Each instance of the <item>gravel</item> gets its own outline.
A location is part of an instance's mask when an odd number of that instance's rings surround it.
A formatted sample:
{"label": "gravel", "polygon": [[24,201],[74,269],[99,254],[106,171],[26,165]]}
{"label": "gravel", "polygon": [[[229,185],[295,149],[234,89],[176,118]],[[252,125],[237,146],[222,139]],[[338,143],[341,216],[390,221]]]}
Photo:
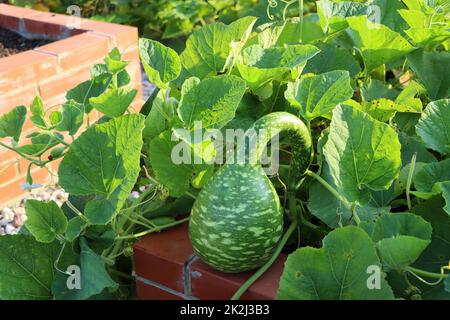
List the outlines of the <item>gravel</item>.
{"label": "gravel", "polygon": [[36,48],[36,47],[44,45],[49,43],[52,41],[44,40],[30,40],[23,37],[13,32],[3,28],[0,28],[0,58],[6,57],[17,53]]}
{"label": "gravel", "polygon": [[156,87],[156,86],[149,81],[147,76],[144,70],[142,69],[141,68],[142,78],[142,85],[143,97],[144,101],[148,101],[147,100],[150,96]]}
{"label": "gravel", "polygon": [[27,194],[20,202],[19,204],[1,209],[0,210],[0,235],[11,234],[17,234],[27,219],[24,206],[27,200],[31,199],[48,202],[54,200],[60,207],[68,198],[68,194],[63,191],[60,187],[56,186],[52,187],[48,187],[38,191]]}

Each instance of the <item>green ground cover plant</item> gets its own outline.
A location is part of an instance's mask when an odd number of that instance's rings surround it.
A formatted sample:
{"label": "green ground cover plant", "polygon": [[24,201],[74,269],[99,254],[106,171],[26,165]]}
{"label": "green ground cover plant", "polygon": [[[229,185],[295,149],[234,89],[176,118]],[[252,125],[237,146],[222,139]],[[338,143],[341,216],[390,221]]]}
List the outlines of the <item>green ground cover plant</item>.
{"label": "green ground cover plant", "polygon": [[[250,15],[259,17],[259,24],[271,21],[267,14],[267,0],[119,0],[80,0],[76,1],[70,0],[8,0],[10,4],[34,8],[38,10],[70,14],[78,13],[83,17],[110,22],[138,26],[141,36],[149,38],[158,39],[182,49],[183,44],[187,36],[197,29],[204,25],[217,21],[229,23],[239,18]],[[273,19],[282,17],[284,9],[284,3],[273,2],[269,12]],[[299,13],[292,5],[283,14],[290,15]],[[75,12],[74,5],[80,9]],[[310,2],[311,7],[314,2]]]}
{"label": "green ground cover plant", "polygon": [[[450,38],[447,1],[417,0],[339,1],[317,0],[317,13],[258,25],[257,17],[247,16],[233,22],[208,24],[190,34],[181,54],[153,39],[140,39],[141,60],[149,79],[158,87],[139,112],[128,109],[136,93],[128,87],[129,78],[119,52],[114,49],[103,63],[92,68],[92,79],[71,90],[62,109],[46,113],[38,97],[30,107],[20,106],[0,117],[0,137],[10,140],[1,144],[31,161],[31,166],[44,166],[62,157],[58,173],[60,184],[71,197],[61,209],[52,202],[27,201],[28,222],[20,235],[0,237],[0,299],[49,299],[126,298],[130,296],[132,243],[140,237],[190,220],[190,237],[197,254],[211,266],[229,272],[253,269],[255,273],[234,296],[235,300],[268,268],[280,252],[289,253],[278,289],[277,299],[449,299],[450,221],[450,107],[448,78]],[[203,130],[256,130],[275,127],[280,130],[280,171],[268,176],[263,172],[257,151],[256,164],[214,164],[214,138],[193,142],[189,138],[197,133],[196,121],[201,121]],[[67,268],[75,264],[82,269],[81,290],[67,289]],[[173,162],[173,150],[183,139],[192,157],[202,161],[183,163]],[[18,143],[27,116],[39,130],[25,146]],[[95,123],[88,118],[93,108],[105,115]],[[257,148],[263,149],[275,136],[269,135]]]}

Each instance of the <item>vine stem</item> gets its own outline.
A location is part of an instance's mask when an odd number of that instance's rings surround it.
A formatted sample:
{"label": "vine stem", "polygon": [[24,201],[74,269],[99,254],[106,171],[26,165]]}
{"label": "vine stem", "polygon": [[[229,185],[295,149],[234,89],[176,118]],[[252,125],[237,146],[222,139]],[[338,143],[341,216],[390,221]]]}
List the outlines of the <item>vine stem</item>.
{"label": "vine stem", "polygon": [[5,148],[15,152],[22,157],[31,162],[39,166],[42,166],[43,162],[41,161],[37,161],[37,160],[30,157],[26,155],[14,148],[7,145],[2,142],[0,142],[0,146],[4,147]]}
{"label": "vine stem", "polygon": [[65,141],[62,139],[59,138],[59,136],[58,138],[56,134],[54,134],[53,137],[54,138],[59,142],[67,147],[70,147],[70,144],[69,144]]}
{"label": "vine stem", "polygon": [[414,155],[412,157],[410,168],[408,175],[408,178],[406,186],[406,196],[408,209],[411,209],[412,205],[411,204],[410,194],[410,190],[414,173],[415,169],[417,153],[414,153]]}
{"label": "vine stem", "polygon": [[190,217],[186,217],[188,218],[185,218],[169,224],[156,227],[152,229],[135,234],[126,236],[118,237],[115,238],[115,240],[121,240],[137,238],[151,233],[175,226],[179,224],[181,224],[188,221]]}
{"label": "vine stem", "polygon": [[407,271],[414,274],[433,279],[441,280],[445,278],[446,276],[443,272],[443,268],[441,274],[426,271],[421,269],[416,268],[409,266],[408,266],[404,269]]}
{"label": "vine stem", "polygon": [[300,26],[300,30],[299,30],[301,42],[303,42],[303,21],[304,5],[303,0],[298,0],[299,4],[299,10]]}
{"label": "vine stem", "polygon": [[275,251],[269,260],[257,271],[240,287],[232,297],[231,300],[238,300],[253,283],[262,275],[267,271],[278,257],[285,245],[288,240],[297,227],[297,221],[292,221],[288,229],[279,243]]}
{"label": "vine stem", "polygon": [[308,171],[307,169],[306,174],[314,178],[340,201],[341,201],[344,206],[351,212],[354,219],[357,225],[358,225],[362,222],[361,221],[359,217],[355,211],[353,207],[345,198],[340,195],[336,189],[332,187],[332,186],[316,173],[309,170]]}

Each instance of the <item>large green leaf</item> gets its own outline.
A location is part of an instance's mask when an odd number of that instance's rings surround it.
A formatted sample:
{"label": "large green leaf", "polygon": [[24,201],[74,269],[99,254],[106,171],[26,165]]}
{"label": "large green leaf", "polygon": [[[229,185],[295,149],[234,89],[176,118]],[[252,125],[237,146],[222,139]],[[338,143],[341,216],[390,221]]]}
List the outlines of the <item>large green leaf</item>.
{"label": "large green leaf", "polygon": [[81,83],[66,93],[66,98],[68,101],[73,100],[83,105],[86,113],[88,113],[94,108],[90,103],[90,98],[97,97],[103,93],[107,88],[110,82],[110,75],[106,79],[100,75],[90,80]]}
{"label": "large green leaf", "polygon": [[87,222],[82,216],[76,216],[69,220],[69,221],[67,225],[66,235],[66,239],[70,242],[74,241],[86,227],[88,223]]}
{"label": "large green leaf", "polygon": [[80,253],[79,255],[73,252],[71,247],[67,246],[62,256],[61,261],[58,267],[66,270],[69,265],[77,265],[80,269],[80,289],[75,288],[69,289],[66,282],[70,281],[67,274],[58,273],[52,286],[53,291],[56,299],[61,300],[84,300],[100,293],[107,288],[116,289],[119,285],[112,280],[110,276],[105,269],[105,265],[101,257],[92,250],[89,247],[86,240],[82,237],[80,240]]}
{"label": "large green leaf", "polygon": [[[447,266],[450,260],[450,216],[442,210],[444,202],[440,195],[422,203],[410,210],[419,215],[431,224],[433,230],[431,243],[424,251],[417,261],[412,266],[434,273],[439,273],[442,266]],[[422,292],[423,299],[433,299],[450,300],[450,293],[445,291],[443,282],[436,286],[428,286],[417,280],[412,276],[408,279],[419,287]]]}
{"label": "large green leaf", "polygon": [[440,194],[441,190],[438,184],[443,182],[450,181],[450,158],[442,161],[430,163],[425,165],[415,174],[413,179],[415,188],[418,192],[413,192],[416,196],[427,199],[434,195]]}
{"label": "large green leaf", "polygon": [[96,195],[95,199],[88,202],[84,212],[92,224],[103,224],[108,222],[114,214],[118,212],[134,186],[140,170],[140,157],[142,145],[142,132],[144,125],[144,116],[137,114],[131,114],[113,119],[105,123],[92,126],[73,142],[62,162],[59,169],[59,177],[61,186],[69,193],[75,195]]}
{"label": "large green leaf", "polygon": [[84,105],[77,102],[73,100],[69,100],[71,101],[65,103],[62,107],[62,119],[56,127],[57,130],[62,131],[68,131],[69,134],[74,136],[81,126],[82,126],[84,118]]}
{"label": "large green leaf", "polygon": [[293,105],[299,108],[300,115],[307,120],[311,120],[315,118],[329,114],[337,105],[351,98],[353,94],[353,90],[350,84],[350,77],[348,71],[337,70],[314,76],[299,79],[294,83],[289,83],[285,95],[286,99]]}
{"label": "large green leaf", "polygon": [[329,32],[335,32],[344,29],[347,25],[345,18],[356,16],[368,16],[369,21],[382,24],[397,32],[403,31],[406,25],[399,15],[398,10],[405,7],[401,0],[393,0],[347,1],[319,0],[317,4],[320,21],[323,29]]}
{"label": "large green leaf", "polygon": [[442,195],[445,200],[446,204],[444,208],[443,206],[444,211],[448,213],[450,216],[450,181],[447,181],[440,184],[440,188],[442,192]]}
{"label": "large green leaf", "polygon": [[311,13],[301,18],[297,17],[294,17],[285,21],[284,26],[276,42],[275,46],[283,46],[287,44],[298,44],[299,42],[306,43],[314,43],[323,38],[324,34],[321,28],[319,21],[318,14]]}
{"label": "large green leaf", "polygon": [[408,62],[411,68],[421,81],[427,90],[432,100],[448,98],[450,94],[450,77],[447,76],[450,74],[450,53],[445,51],[439,52],[436,51],[430,52],[419,49],[408,55]]}
{"label": "large green leaf", "polygon": [[[174,196],[181,196],[189,189],[189,183],[192,173],[193,173],[191,165],[182,163],[176,164],[172,158],[172,152],[176,150],[175,147],[184,142],[172,140],[172,131],[165,131],[151,141],[149,147],[149,155],[152,168],[155,171],[157,180],[169,189],[170,194]],[[185,151],[190,150],[186,145]],[[191,158],[189,155],[189,162]]]}
{"label": "large green leaf", "polygon": [[180,118],[188,129],[194,129],[194,121],[201,121],[202,129],[213,128],[218,129],[222,127],[234,118],[236,110],[245,92],[246,88],[245,82],[241,79],[235,76],[216,76],[204,80],[194,86],[183,95],[178,112]]}
{"label": "large green leaf", "polygon": [[0,263],[1,267],[0,288],[0,300],[31,299],[52,299],[51,285],[53,280],[54,274],[53,264],[59,251],[59,244],[55,243],[51,244],[47,244],[38,242],[31,236],[27,235],[6,235],[0,237]]}
{"label": "large green leaf", "polygon": [[424,163],[437,162],[436,158],[426,148],[422,141],[418,138],[411,136],[409,136],[403,132],[399,132],[398,137],[399,135],[399,140],[401,144],[402,161],[402,165],[404,166],[410,163],[414,154],[416,154],[416,161]]}
{"label": "large green leaf", "polygon": [[243,49],[241,61],[235,64],[242,78],[246,81],[250,88],[254,91],[271,81],[275,80],[280,81],[291,78],[296,78],[304,66],[307,60],[316,55],[320,51],[315,46],[309,45],[291,45],[283,47],[278,47],[264,48],[259,45],[253,45]]}
{"label": "large green leaf", "polygon": [[328,33],[332,33],[343,29],[347,27],[347,24],[345,20],[346,17],[365,15],[367,15],[368,11],[367,5],[363,3],[348,1],[344,1],[318,0],[317,3],[317,10],[320,20],[321,25],[324,31]]}
{"label": "large green leaf", "polygon": [[168,129],[168,121],[172,119],[175,113],[175,110],[173,110],[172,106],[166,98],[164,91],[159,91],[153,100],[151,108],[146,118],[145,123],[145,127],[143,133],[144,138],[154,138],[162,132]]}
{"label": "large green leaf", "polygon": [[347,70],[352,77],[356,75],[361,71],[361,67],[352,54],[351,50],[343,48],[339,48],[336,44],[323,44],[318,46],[321,51],[317,55],[310,59],[304,69],[304,73],[310,73],[319,74],[331,71],[338,70]]}
{"label": "large green leaf", "polygon": [[360,300],[381,299],[394,299],[392,291],[385,279],[385,274],[380,271],[380,287],[372,290],[368,288],[369,268],[382,268],[371,239],[362,229],[352,226],[348,226],[331,231],[323,240],[323,248],[319,249],[310,247],[300,248],[289,256],[285,264],[285,268],[281,277],[277,299],[297,299],[306,300],[316,299],[327,300],[334,299],[345,300],[356,299]]}
{"label": "large green leaf", "polygon": [[124,114],[133,101],[137,93],[136,89],[121,87],[123,88],[111,89],[106,91],[99,96],[90,98],[89,102],[91,106],[104,114],[110,117],[118,117]]}
{"label": "large green leaf", "polygon": [[442,154],[450,154],[450,99],[445,99],[432,102],[428,105],[422,114],[421,118],[416,126],[416,132],[422,139],[429,148],[439,152]]}
{"label": "large green leaf", "polygon": [[407,266],[413,263],[430,243],[432,230],[431,225],[419,216],[409,213],[386,214],[378,218],[373,229],[372,238],[376,244],[378,251],[383,263],[388,270],[396,270],[401,271]]}
{"label": "large green leaf", "polygon": [[421,104],[420,109],[415,107],[408,104],[400,104],[386,98],[381,98],[376,100],[368,101],[362,101],[358,108],[363,111],[369,114],[373,118],[382,122],[388,122],[399,112],[421,113]]}
{"label": "large green leaf", "polygon": [[157,87],[165,89],[169,88],[168,83],[174,80],[179,76],[181,69],[181,62],[177,53],[172,49],[156,41],[148,39],[142,38],[139,41],[140,55],[143,66],[150,82],[154,83]]}
{"label": "large green leaf", "polygon": [[[349,209],[345,207],[343,203],[338,199],[321,184],[317,180],[311,183],[309,190],[309,195],[308,208],[312,214],[327,224],[330,228],[336,228],[348,225],[354,224],[352,213]],[[356,206],[354,209],[361,221],[372,221],[378,216],[387,212],[391,209],[388,206],[393,197],[392,194],[392,187],[391,189],[380,191],[372,191],[370,195],[371,198],[368,204],[363,206]],[[333,187],[336,187],[330,174],[328,165],[324,162],[322,170],[322,178]]]}
{"label": "large green leaf", "polygon": [[197,77],[201,79],[209,75],[215,75],[224,69],[226,61],[231,50],[231,43],[235,41],[240,41],[249,33],[256,20],[254,17],[245,17],[235,21],[228,26],[222,23],[207,24],[197,31],[194,32],[188,39],[186,43],[186,48],[180,56],[181,61],[187,75],[185,78],[192,76]]}
{"label": "large green leaf", "polygon": [[[321,184],[317,181],[313,181],[310,185],[309,190],[308,208],[311,213],[332,228],[336,228],[351,224],[352,214],[350,210],[344,206],[344,204],[338,199]],[[331,176],[329,167],[327,163],[323,162],[321,166],[321,177],[331,186],[335,188],[336,186]],[[323,135],[319,141],[318,153],[322,154],[324,144],[326,143],[327,137]]]}
{"label": "large green leaf", "polygon": [[26,227],[39,242],[50,243],[54,241],[58,235],[62,236],[66,230],[68,222],[64,214],[57,204],[53,201],[48,202],[48,203],[30,199],[25,202],[25,207],[27,215]]}
{"label": "large green leaf", "polygon": [[349,27],[347,31],[355,46],[360,52],[363,58],[366,73],[368,73],[380,66],[395,61],[400,58],[405,56],[414,49],[401,35],[391,30],[387,27],[383,25],[377,24],[367,20],[367,17],[362,16],[348,18],[347,20]]}
{"label": "large green leaf", "polygon": [[397,98],[399,94],[398,90],[392,88],[382,81],[375,79],[370,79],[368,83],[363,85],[361,88],[361,95],[364,101],[370,101],[382,98],[387,98],[393,100]]}
{"label": "large green leaf", "polygon": [[330,127],[330,134],[327,142],[324,147],[325,158],[330,167],[330,171],[339,192],[351,202],[356,201],[365,205],[370,199],[370,190],[385,190],[389,188],[398,175],[401,165],[400,144],[396,132],[388,125],[375,120],[366,114],[354,108],[347,106],[338,106],[333,112],[333,117]]}
{"label": "large green leaf", "polygon": [[19,141],[19,140],[26,117],[27,110],[25,106],[18,106],[9,112],[3,115],[0,115],[0,138],[8,137],[12,137],[15,141]]}
{"label": "large green leaf", "polygon": [[401,18],[399,11],[400,10],[405,7],[401,0],[374,0],[370,2],[369,9],[369,20],[374,22],[378,22],[390,28],[390,29],[400,33],[407,27],[405,22]]}

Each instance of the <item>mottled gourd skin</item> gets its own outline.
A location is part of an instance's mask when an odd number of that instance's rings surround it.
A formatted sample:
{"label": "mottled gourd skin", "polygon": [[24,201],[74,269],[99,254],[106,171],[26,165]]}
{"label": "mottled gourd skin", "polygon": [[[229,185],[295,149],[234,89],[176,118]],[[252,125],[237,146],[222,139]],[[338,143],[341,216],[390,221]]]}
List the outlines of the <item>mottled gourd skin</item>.
{"label": "mottled gourd skin", "polygon": [[226,164],[206,185],[199,194],[192,209],[189,227],[190,237],[196,254],[206,263],[214,268],[224,272],[233,273],[246,271],[257,268],[266,262],[270,257],[283,232],[283,214],[278,196],[271,182],[264,173],[260,165],[242,164]]}

